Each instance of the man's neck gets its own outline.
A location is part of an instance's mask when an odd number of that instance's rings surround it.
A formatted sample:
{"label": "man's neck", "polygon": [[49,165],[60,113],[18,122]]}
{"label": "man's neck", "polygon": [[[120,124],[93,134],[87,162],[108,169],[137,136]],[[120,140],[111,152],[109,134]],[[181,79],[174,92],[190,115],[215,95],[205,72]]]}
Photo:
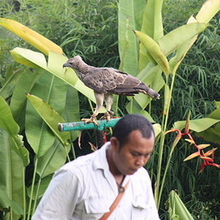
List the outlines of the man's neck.
{"label": "man's neck", "polygon": [[110,147],[108,150],[107,148],[106,154],[107,160],[109,167],[110,171],[115,178],[117,183],[121,184],[123,182],[125,175],[124,175],[119,171],[115,165],[115,164],[112,158],[112,153]]}

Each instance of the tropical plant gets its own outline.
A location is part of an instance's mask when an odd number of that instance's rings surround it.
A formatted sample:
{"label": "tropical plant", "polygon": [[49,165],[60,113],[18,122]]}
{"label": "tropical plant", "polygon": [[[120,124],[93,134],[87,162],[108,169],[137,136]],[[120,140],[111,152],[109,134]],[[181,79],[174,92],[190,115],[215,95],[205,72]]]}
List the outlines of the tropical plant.
{"label": "tropical plant", "polygon": [[171,191],[169,197],[169,215],[170,219],[175,220],[181,219],[194,220],[194,219],[185,206],[178,195],[175,191]]}
{"label": "tropical plant", "polygon": [[[2,99],[1,104],[6,110],[8,117],[0,117],[1,135],[4,147],[8,140],[12,140],[16,137],[20,137],[19,141],[15,138],[19,144],[19,150],[12,145],[8,146],[16,160],[9,159],[6,161],[15,161],[8,166],[19,166],[21,171],[18,183],[23,183],[21,190],[8,189],[9,183],[14,181],[16,177],[14,172],[7,173],[8,169],[4,164],[1,172],[10,177],[7,183],[2,180],[0,190],[8,193],[3,193],[4,197],[0,204],[5,210],[6,218],[17,219],[22,213],[25,219],[30,219],[39,198],[43,193],[54,171],[68,160],[70,147],[75,158],[72,142],[78,135],[74,133],[68,134],[60,133],[57,129],[57,122],[78,121],[80,117],[79,95],[77,90],[88,98],[90,105],[94,98],[93,93],[80,82],[72,70],[65,71],[62,66],[67,59],[61,48],[41,35],[13,20],[1,18],[0,24],[17,34],[45,54],[22,48],[16,48],[11,51],[12,56],[19,62],[29,67],[22,71],[19,67],[7,75],[0,91],[0,95],[9,101],[10,106]],[[169,124],[171,103],[176,76],[180,77],[177,73],[177,69],[198,35],[206,28],[209,21],[219,10],[219,2],[208,0],[209,14],[203,9],[208,5],[203,6],[196,18],[191,18],[188,24],[180,26],[164,35],[162,20],[162,7],[163,1],[151,0],[132,1],[120,0],[118,5],[119,29],[119,50],[121,62],[121,69],[137,76],[159,92],[163,87],[165,92],[161,96],[164,101],[162,113],[154,107],[162,104],[140,95],[126,101],[126,110],[119,106],[125,112],[144,114],[153,121],[161,122],[162,131],[157,141],[159,147],[151,163],[151,171],[153,179],[156,179],[156,196],[158,207],[167,200],[162,198],[163,194],[168,195],[170,190],[164,188],[166,181],[170,180],[168,170],[175,155],[176,144],[181,140],[178,135],[169,151],[166,147],[168,143],[166,136],[171,124]],[[94,37],[99,38],[92,24],[89,29],[83,26],[83,19],[73,25],[72,21],[75,15],[66,13],[61,20],[68,16],[69,20],[66,24],[70,31],[63,36],[63,29],[54,37],[54,41],[62,40],[61,44],[69,56],[79,53],[87,54],[95,52],[94,48],[101,52],[99,61],[95,58],[89,59],[95,64],[102,60],[103,65],[110,64],[116,65],[117,55],[105,62],[102,49],[108,38],[100,44],[100,39],[94,45],[88,40],[83,51],[78,50],[76,45],[83,44],[91,30],[94,29]],[[31,6],[31,1],[24,1],[29,4],[21,5],[29,13],[33,13],[36,9],[34,5],[37,0]],[[34,175],[24,183],[24,169]],[[29,164],[27,153],[24,149],[24,144],[31,154],[31,163]],[[5,127],[5,118],[13,122],[10,127]],[[53,39],[53,24],[49,27],[51,39]],[[30,19],[29,22],[37,27],[36,19]],[[47,30],[46,24],[42,22],[41,30]],[[81,35],[77,34],[76,27],[81,27]],[[66,47],[72,42],[76,43],[74,47]],[[99,29],[108,30],[101,23]],[[91,18],[97,11],[93,10],[90,14]],[[20,163],[25,154],[26,162]],[[87,45],[92,45],[90,49],[86,51]],[[115,43],[110,48],[115,51]],[[159,166],[154,168],[155,160]],[[58,14],[53,14],[57,18],[62,15]],[[109,24],[116,21],[111,18]],[[5,156],[5,149],[0,152]],[[25,185],[29,186],[26,194]],[[178,174],[174,168],[171,172]],[[10,133],[10,129],[14,129],[14,133]],[[21,141],[21,133],[25,143]],[[167,160],[164,155],[170,155]],[[105,46],[107,54],[109,48]],[[116,104],[115,109],[120,111]],[[17,195],[20,200],[14,199]],[[51,7],[49,1],[45,2]],[[83,3],[82,8],[87,9]],[[52,19],[49,14],[47,19]],[[111,31],[110,37],[114,38]],[[106,36],[105,30],[102,36]],[[177,188],[181,188],[180,182]],[[59,7],[64,6],[59,3]],[[30,11],[26,8],[30,7]]]}
{"label": "tropical plant", "polygon": [[[13,30],[19,35],[24,38],[46,54],[49,54],[48,64],[43,54],[26,49],[16,48],[11,51],[15,59],[36,69],[29,72],[23,72],[20,76],[15,87],[10,103],[10,107],[14,117],[25,129],[25,136],[34,153],[34,169],[30,192],[30,197],[29,206],[26,208],[26,198],[24,190],[19,192],[20,194],[19,198],[24,201],[23,209],[25,210],[23,214],[25,219],[25,211],[28,210],[28,218],[30,218],[39,196],[40,184],[45,181],[49,182],[48,176],[54,172],[59,167],[66,162],[71,145],[70,141],[75,139],[76,135],[71,136],[67,133],[59,133],[57,126],[58,122],[64,122],[62,115],[67,119],[72,120],[79,120],[79,111],[76,107],[79,105],[77,93],[71,90],[67,83],[82,88],[74,79],[74,73],[66,72],[62,69],[62,64],[68,59],[62,53],[62,49],[52,42],[35,32],[15,21],[1,18],[0,24]],[[2,93],[10,87],[14,74],[13,74],[1,89]],[[7,195],[12,200],[13,192]],[[26,94],[31,93],[31,95],[27,95],[29,102],[27,103]],[[52,72],[56,75],[48,74],[46,71]],[[43,68],[47,71],[40,70],[39,67]],[[72,95],[75,95],[75,99],[71,99]],[[38,183],[35,189],[35,182]],[[57,77],[64,78],[61,80]],[[46,104],[45,101],[51,105]],[[24,175],[22,181],[24,182]],[[22,57],[19,53],[22,53]],[[28,165],[26,163],[24,167]],[[10,216],[12,217],[13,212]]]}
{"label": "tropical plant", "polygon": [[[0,95],[7,101],[10,108],[7,109],[16,121],[20,127],[19,134],[22,134],[24,145],[30,152],[31,164],[23,166],[26,177],[22,176],[23,189],[17,192],[6,190],[1,199],[1,206],[4,210],[3,214],[6,219],[18,219],[22,213],[24,219],[29,219],[37,204],[38,198],[42,195],[48,184],[54,171],[71,158],[75,158],[75,150],[72,143],[79,134],[76,132],[70,134],[66,133],[60,133],[57,129],[58,122],[71,121],[78,121],[83,113],[90,110],[85,108],[80,110],[80,105],[85,104],[79,98],[77,90],[83,93],[90,100],[94,100],[94,96],[90,89],[86,87],[76,78],[75,73],[69,70],[65,71],[61,66],[66,62],[67,58],[60,47],[46,38],[14,20],[2,18],[0,24],[12,31],[32,45],[32,47],[20,40],[9,32],[0,30],[1,43],[1,55],[5,62],[1,66],[1,84]],[[72,56],[78,53],[88,55],[105,48],[108,54],[112,54],[117,49],[116,38],[113,31],[111,35],[105,33],[116,28],[115,22],[116,18],[111,11],[116,9],[113,1],[100,1],[99,8],[94,7],[97,1],[90,0],[91,5],[88,6],[87,2],[79,3],[70,1],[60,2],[54,1],[55,5],[50,1],[45,1],[42,5],[40,0],[21,2],[15,10],[14,5],[6,1],[0,1],[0,7],[4,9],[1,13],[2,16],[24,21],[27,24],[43,32],[50,38],[62,45],[66,53]],[[8,55],[9,48],[19,45],[30,48],[37,48],[45,54],[22,48],[16,48],[11,51],[12,56],[21,63],[26,65],[28,68],[14,64]],[[1,184],[2,185],[1,192],[5,190],[5,184],[8,188],[11,182],[16,182],[15,176],[2,166],[2,176],[12,176],[7,183],[3,177]],[[98,65],[105,65],[107,60],[101,52],[99,61],[93,56],[89,56],[92,58],[90,62],[98,62]],[[117,55],[116,58],[113,57],[107,62],[115,64],[117,60]],[[21,167],[14,161],[13,167]],[[103,15],[98,12],[103,10],[107,11]],[[1,156],[6,153],[3,147]],[[4,130],[4,135],[10,135]],[[14,200],[16,195],[20,200]],[[98,23],[97,20],[101,20],[102,24]],[[85,22],[85,17],[90,19]],[[70,146],[72,155],[69,154]],[[94,39],[100,37],[101,40]],[[89,101],[91,107],[91,101]]]}
{"label": "tropical plant", "polygon": [[[139,2],[122,0],[119,3],[119,49],[122,69],[132,73],[154,88],[157,91],[164,87],[164,100],[162,118],[157,117],[161,122],[162,131],[158,143],[158,149],[152,163],[157,161],[157,171],[153,173],[156,177],[155,195],[158,207],[160,207],[161,200],[168,169],[170,164],[174,148],[180,140],[179,136],[174,141],[170,150],[166,149],[166,136],[167,132],[172,125],[168,124],[170,117],[171,102],[178,69],[186,54],[196,40],[199,34],[204,30],[211,19],[220,9],[220,1],[206,1],[198,13],[195,17],[191,16],[186,25],[180,26],[164,35],[162,19],[162,9],[163,1],[146,1],[139,1]],[[136,113],[136,112],[148,115],[156,107],[156,103],[151,103],[149,106],[150,100],[146,100],[143,96],[137,95],[134,99],[130,100],[127,106],[128,112]],[[141,43],[138,44],[131,31],[136,30],[135,32]],[[169,155],[167,160],[165,160],[165,155]],[[140,12],[138,17],[135,13]],[[148,110],[146,113],[146,106]],[[138,18],[138,22],[135,20]],[[154,104],[154,108],[151,106]]]}

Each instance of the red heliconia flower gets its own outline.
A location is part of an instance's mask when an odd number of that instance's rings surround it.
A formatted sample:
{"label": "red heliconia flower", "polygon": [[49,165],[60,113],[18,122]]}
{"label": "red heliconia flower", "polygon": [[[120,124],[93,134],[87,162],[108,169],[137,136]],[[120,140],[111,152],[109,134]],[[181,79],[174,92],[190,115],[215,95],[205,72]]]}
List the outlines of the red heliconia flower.
{"label": "red heliconia flower", "polygon": [[220,168],[220,164],[215,163],[215,152],[217,149],[218,148],[214,148],[206,152],[203,150],[211,145],[209,144],[196,144],[195,140],[193,138],[189,129],[189,126],[186,125],[185,132],[183,132],[179,129],[173,129],[166,132],[166,134],[172,132],[178,132],[178,136],[182,138],[184,136],[188,136],[188,139],[184,139],[188,142],[194,145],[197,149],[197,151],[193,153],[183,160],[185,161],[190,160],[196,157],[200,157],[204,162],[202,165],[200,172],[201,172],[208,166],[214,166],[218,168]]}

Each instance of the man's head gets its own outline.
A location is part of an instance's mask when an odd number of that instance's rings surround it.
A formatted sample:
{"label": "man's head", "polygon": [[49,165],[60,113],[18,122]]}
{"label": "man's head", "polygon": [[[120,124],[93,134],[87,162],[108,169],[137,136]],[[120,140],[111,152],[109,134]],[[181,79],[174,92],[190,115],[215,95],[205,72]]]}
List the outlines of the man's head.
{"label": "man's head", "polygon": [[144,166],[149,160],[152,153],[153,153],[154,147],[155,137],[153,128],[151,124],[144,116],[131,114],[127,115],[120,120],[115,127],[111,141],[111,146],[113,166],[115,166],[116,172],[123,174],[123,175],[132,174],[137,171],[140,167]]}
{"label": "man's head", "polygon": [[121,147],[128,141],[129,134],[133,131],[135,130],[139,130],[144,138],[149,138],[153,135],[154,137],[154,130],[151,123],[144,116],[136,114],[129,114],[120,119],[119,121],[116,125],[114,129],[113,134],[112,136],[117,138],[119,142]]}

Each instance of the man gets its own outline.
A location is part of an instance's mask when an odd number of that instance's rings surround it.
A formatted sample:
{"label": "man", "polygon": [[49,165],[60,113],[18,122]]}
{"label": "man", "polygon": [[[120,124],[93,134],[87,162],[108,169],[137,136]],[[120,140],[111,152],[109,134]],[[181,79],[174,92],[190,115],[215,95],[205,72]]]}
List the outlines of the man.
{"label": "man", "polygon": [[110,207],[120,192],[124,191],[122,199],[117,206],[108,219],[111,220],[157,220],[159,219],[152,191],[151,182],[148,173],[143,167],[149,160],[154,150],[155,137],[153,128],[151,124],[144,116],[131,114],[121,118],[116,125],[111,139],[97,151],[88,155],[79,157],[75,160],[64,165],[55,175],[40,203],[32,219],[35,220],[85,220],[100,219],[104,214],[109,212]]}

